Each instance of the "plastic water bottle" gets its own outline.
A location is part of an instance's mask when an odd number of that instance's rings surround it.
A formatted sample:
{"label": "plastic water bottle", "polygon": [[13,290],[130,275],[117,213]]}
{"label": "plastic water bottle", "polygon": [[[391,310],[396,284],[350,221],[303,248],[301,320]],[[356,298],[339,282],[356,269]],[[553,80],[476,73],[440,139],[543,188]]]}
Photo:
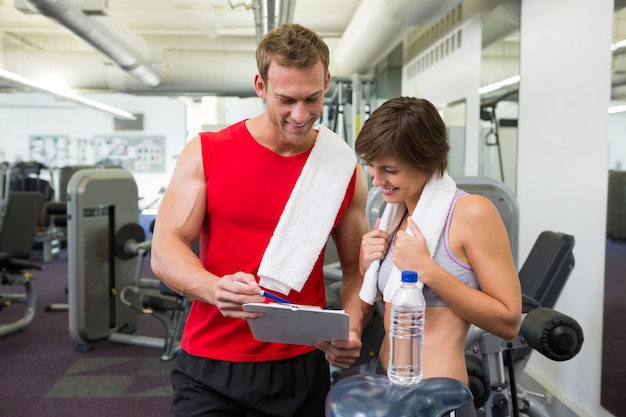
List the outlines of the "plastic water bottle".
{"label": "plastic water bottle", "polygon": [[422,367],[422,351],[425,310],[425,301],[421,289],[417,284],[418,274],[414,271],[402,271],[402,285],[393,296],[391,309],[390,354],[387,374],[391,384],[405,386],[415,385],[421,381],[423,372]]}

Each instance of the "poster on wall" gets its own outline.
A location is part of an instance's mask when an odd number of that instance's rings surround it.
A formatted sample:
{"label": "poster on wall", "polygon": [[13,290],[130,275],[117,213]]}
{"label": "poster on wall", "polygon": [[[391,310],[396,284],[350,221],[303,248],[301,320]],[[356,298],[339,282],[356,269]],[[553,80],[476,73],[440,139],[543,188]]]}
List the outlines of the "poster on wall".
{"label": "poster on wall", "polygon": [[68,136],[60,135],[30,135],[29,159],[43,164],[49,168],[61,167],[71,164],[69,147],[70,149],[70,139]]}
{"label": "poster on wall", "polygon": [[115,166],[119,166],[132,172],[141,173],[160,173],[165,172],[165,159],[164,161],[166,139],[164,135],[140,136],[105,135],[101,136],[95,136],[93,141],[96,165]]}

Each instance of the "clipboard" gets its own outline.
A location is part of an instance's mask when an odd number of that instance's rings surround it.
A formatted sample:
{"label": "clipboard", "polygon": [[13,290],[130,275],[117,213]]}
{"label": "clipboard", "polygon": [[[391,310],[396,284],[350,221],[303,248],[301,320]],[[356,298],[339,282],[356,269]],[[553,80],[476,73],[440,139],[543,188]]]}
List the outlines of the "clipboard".
{"label": "clipboard", "polygon": [[349,333],[349,316],[342,310],[327,310],[312,306],[272,303],[245,303],[242,307],[245,312],[262,312],[264,316],[254,319],[247,320],[254,337],[259,341],[306,345],[315,345],[317,340],[347,340]]}

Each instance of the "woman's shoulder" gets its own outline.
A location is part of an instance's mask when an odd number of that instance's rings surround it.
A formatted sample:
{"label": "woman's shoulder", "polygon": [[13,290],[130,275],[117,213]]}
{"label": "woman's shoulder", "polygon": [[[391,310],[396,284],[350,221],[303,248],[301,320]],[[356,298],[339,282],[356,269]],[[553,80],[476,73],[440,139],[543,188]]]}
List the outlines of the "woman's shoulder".
{"label": "woman's shoulder", "polygon": [[456,202],[454,210],[454,217],[458,220],[471,224],[491,219],[495,216],[498,220],[500,217],[498,210],[490,199],[482,195],[469,193],[464,193]]}

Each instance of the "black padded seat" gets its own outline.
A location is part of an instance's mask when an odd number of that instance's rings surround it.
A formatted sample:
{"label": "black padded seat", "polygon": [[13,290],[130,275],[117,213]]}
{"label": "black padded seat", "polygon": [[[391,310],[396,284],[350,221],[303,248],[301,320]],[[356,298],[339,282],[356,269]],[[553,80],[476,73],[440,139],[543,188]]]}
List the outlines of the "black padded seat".
{"label": "black padded seat", "polygon": [[26,259],[30,257],[42,208],[43,207],[44,197],[42,193],[33,191],[10,192],[5,212],[2,218],[2,222],[0,226],[0,252],[8,252],[13,258]]}

